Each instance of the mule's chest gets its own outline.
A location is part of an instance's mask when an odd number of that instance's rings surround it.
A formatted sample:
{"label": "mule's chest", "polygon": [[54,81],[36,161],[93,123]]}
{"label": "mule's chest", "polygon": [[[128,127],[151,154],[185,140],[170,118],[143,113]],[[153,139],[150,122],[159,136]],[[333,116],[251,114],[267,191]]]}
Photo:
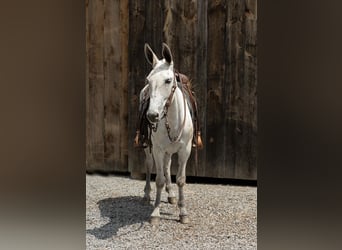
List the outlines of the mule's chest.
{"label": "mule's chest", "polygon": [[151,138],[153,147],[156,147],[160,149],[160,150],[169,154],[173,154],[179,151],[179,150],[184,144],[184,143],[181,139],[180,141],[171,143],[168,137],[163,134],[159,135],[158,133],[153,133]]}

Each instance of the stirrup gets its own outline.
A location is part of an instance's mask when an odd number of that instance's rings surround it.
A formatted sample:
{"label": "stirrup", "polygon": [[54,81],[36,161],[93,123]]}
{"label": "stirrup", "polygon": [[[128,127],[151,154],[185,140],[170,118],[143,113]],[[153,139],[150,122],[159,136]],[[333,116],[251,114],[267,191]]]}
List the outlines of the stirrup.
{"label": "stirrup", "polygon": [[203,149],[203,145],[201,137],[201,135],[200,131],[198,131],[196,140],[195,137],[193,140],[192,147],[195,148]]}
{"label": "stirrup", "polygon": [[134,147],[139,147],[139,142],[140,130],[138,130],[137,129],[136,134],[134,141]]}
{"label": "stirrup", "polygon": [[197,139],[196,144],[198,145],[196,145],[199,149],[203,149],[203,143],[201,137],[201,133],[199,130],[197,133]]}

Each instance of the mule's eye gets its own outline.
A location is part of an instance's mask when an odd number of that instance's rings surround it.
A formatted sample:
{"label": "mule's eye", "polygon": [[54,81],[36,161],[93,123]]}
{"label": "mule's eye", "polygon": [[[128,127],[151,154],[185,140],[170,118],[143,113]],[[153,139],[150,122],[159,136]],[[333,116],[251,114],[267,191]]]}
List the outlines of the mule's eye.
{"label": "mule's eye", "polygon": [[166,85],[167,84],[170,84],[172,80],[173,79],[169,78],[165,80]]}

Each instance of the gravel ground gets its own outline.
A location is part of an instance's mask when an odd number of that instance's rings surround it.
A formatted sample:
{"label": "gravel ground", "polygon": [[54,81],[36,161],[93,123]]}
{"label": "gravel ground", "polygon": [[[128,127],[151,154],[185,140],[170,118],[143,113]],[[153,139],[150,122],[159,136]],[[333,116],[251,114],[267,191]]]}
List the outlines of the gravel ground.
{"label": "gravel ground", "polygon": [[[86,175],[86,241],[87,249],[257,249],[257,187],[203,184],[186,184],[184,189],[187,208],[190,218],[190,224],[180,224],[177,205],[167,204],[167,193],[163,190],[162,197],[160,226],[149,225],[149,217],[153,210],[153,200],[150,205],[142,203],[144,181],[136,180],[120,176],[110,176]],[[155,183],[152,183],[153,190],[151,196],[155,199]],[[172,185],[178,195],[177,185]]]}

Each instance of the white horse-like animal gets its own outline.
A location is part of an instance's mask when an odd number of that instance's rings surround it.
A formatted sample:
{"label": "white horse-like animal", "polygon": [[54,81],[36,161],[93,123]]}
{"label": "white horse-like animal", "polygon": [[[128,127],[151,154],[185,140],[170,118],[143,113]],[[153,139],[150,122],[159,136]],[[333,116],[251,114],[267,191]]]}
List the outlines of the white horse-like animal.
{"label": "white horse-like animal", "polygon": [[156,198],[153,212],[151,215],[151,224],[158,224],[160,220],[160,209],[161,193],[165,183],[168,194],[168,201],[172,204],[176,204],[176,196],[172,189],[170,172],[171,160],[171,156],[176,153],[178,154],[178,170],[176,178],[176,182],[178,186],[179,194],[178,205],[180,209],[180,223],[188,223],[189,219],[185,204],[184,193],[183,188],[186,181],[186,165],[191,152],[193,135],[193,125],[190,111],[182,91],[178,86],[175,76],[173,58],[169,47],[163,42],[162,52],[163,57],[160,61],[148,44],[145,44],[144,50],[146,59],[152,65],[152,69],[146,79],[147,84],[140,93],[140,102],[146,93],[148,93],[150,100],[149,106],[146,115],[152,126],[151,137],[152,147],[150,151],[149,147],[145,149],[146,159],[145,163],[147,171],[145,194],[144,198],[149,201],[151,188],[150,183],[150,173],[154,164],[156,168]]}

